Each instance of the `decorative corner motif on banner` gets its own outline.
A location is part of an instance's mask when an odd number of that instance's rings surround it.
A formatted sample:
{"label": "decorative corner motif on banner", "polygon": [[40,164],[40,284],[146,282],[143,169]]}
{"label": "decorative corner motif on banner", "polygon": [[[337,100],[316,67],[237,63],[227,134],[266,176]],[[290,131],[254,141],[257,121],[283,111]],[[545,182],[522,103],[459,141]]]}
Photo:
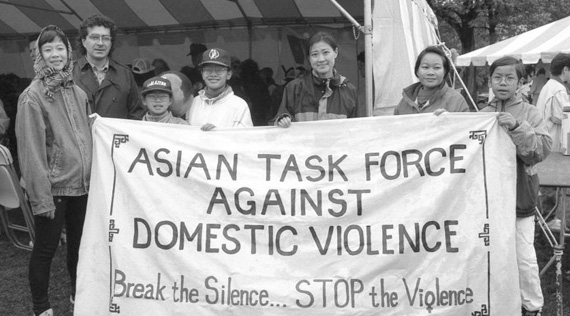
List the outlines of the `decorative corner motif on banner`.
{"label": "decorative corner motif on banner", "polygon": [[113,143],[115,148],[119,148],[121,143],[125,143],[128,142],[129,138],[129,136],[124,134],[114,134],[113,137]]}
{"label": "decorative corner motif on banner", "polygon": [[487,305],[486,304],[482,304],[481,306],[481,310],[479,311],[475,311],[471,313],[471,316],[488,316],[490,315],[488,311]]}
{"label": "decorative corner motif on banner", "polygon": [[478,234],[479,238],[482,238],[484,241],[485,246],[489,246],[490,242],[489,225],[487,222],[486,224],[484,224],[483,232],[482,232]]}
{"label": "decorative corner motif on banner", "polygon": [[485,140],[487,135],[486,130],[478,130],[474,131],[470,131],[469,134],[469,139],[476,140],[480,141],[479,142],[479,144],[483,144]]}
{"label": "decorative corner motif on banner", "polygon": [[111,303],[109,306],[109,312],[114,313],[120,313],[120,306],[115,303]]}
{"label": "decorative corner motif on banner", "polygon": [[121,231],[117,228],[115,228],[115,221],[111,219],[109,222],[109,242],[112,242],[113,240],[114,234],[117,234]]}

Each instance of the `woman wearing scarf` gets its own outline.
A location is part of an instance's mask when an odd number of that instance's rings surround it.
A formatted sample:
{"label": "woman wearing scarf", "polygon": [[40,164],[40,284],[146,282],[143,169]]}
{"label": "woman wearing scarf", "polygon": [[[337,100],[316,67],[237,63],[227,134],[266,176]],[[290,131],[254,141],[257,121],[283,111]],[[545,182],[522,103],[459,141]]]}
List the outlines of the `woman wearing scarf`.
{"label": "woman wearing scarf", "polygon": [[462,95],[448,86],[444,79],[448,74],[450,69],[449,60],[441,49],[434,46],[430,46],[423,50],[419,55],[415,64],[415,74],[420,81],[409,86],[403,90],[403,97],[395,109],[394,115],[428,113],[441,109],[450,112],[468,112],[469,110],[467,103]]}
{"label": "woman wearing scarf", "polygon": [[356,117],[358,101],[356,87],[334,69],[335,61],[338,54],[338,48],[335,40],[330,34],[323,32],[318,32],[311,37],[308,42],[308,58],[313,70],[292,81],[286,86],[276,118],[275,125],[283,127],[289,127],[292,121],[308,121],[350,118]]}
{"label": "woman wearing scarf", "polygon": [[48,316],[53,314],[49,300],[48,293],[51,263],[59,243],[60,236],[64,222],[66,223],[67,241],[67,265],[71,280],[71,302],[74,302],[76,274],[79,247],[86,210],[92,152],[92,140],[88,122],[89,111],[86,94],[73,83],[71,75],[71,47],[66,36],[58,27],[49,25],[42,30],[37,41],[38,53],[34,66],[36,76],[19,98],[16,122],[16,130],[20,167],[34,215],[35,225],[35,241],[29,264],[29,278],[35,315]]}

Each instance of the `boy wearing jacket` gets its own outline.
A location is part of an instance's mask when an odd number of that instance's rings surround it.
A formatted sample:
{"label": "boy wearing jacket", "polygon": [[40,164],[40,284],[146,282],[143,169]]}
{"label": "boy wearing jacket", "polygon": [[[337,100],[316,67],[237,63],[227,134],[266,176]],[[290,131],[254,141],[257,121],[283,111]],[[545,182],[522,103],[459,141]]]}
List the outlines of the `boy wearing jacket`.
{"label": "boy wearing jacket", "polygon": [[230,55],[225,50],[217,48],[213,48],[204,52],[202,61],[198,66],[206,86],[204,89],[199,91],[198,96],[194,98],[192,105],[186,116],[190,125],[200,125],[202,130],[207,131],[211,130],[217,127],[253,127],[252,121],[248,105],[244,100],[234,94],[232,89],[227,82],[232,76]]}
{"label": "boy wearing jacket", "polygon": [[522,316],[538,315],[543,305],[543,299],[535,250],[533,245],[534,239],[534,214],[537,206],[539,183],[536,164],[545,159],[551,151],[552,141],[542,117],[535,107],[522,100],[521,96],[516,93],[521,84],[521,79],[524,72],[522,64],[516,59],[512,57],[504,57],[495,61],[490,68],[491,77],[490,81],[495,97],[487,107],[481,111],[486,112],[500,112],[498,118],[499,124],[506,128],[516,147],[517,174],[516,205],[516,246],[522,309]]}

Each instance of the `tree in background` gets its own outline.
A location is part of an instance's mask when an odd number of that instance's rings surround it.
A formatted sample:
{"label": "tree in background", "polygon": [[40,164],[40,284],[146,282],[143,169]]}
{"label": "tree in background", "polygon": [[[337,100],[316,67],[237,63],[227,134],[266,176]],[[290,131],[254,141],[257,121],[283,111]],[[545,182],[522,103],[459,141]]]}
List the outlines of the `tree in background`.
{"label": "tree in background", "polygon": [[[461,55],[474,50],[552,22],[570,15],[570,1],[566,0],[426,0],[433,10],[440,23],[439,29],[442,42],[445,42],[448,48],[457,48]],[[479,88],[487,89],[482,80],[477,81],[477,70],[473,67],[468,67],[463,72],[462,76],[471,95],[475,97]]]}
{"label": "tree in background", "polygon": [[440,23],[440,32],[442,41],[448,43],[447,47],[454,47],[459,48],[462,54],[472,51],[476,49],[519,34],[570,15],[570,1],[566,0],[426,0],[435,13]]}

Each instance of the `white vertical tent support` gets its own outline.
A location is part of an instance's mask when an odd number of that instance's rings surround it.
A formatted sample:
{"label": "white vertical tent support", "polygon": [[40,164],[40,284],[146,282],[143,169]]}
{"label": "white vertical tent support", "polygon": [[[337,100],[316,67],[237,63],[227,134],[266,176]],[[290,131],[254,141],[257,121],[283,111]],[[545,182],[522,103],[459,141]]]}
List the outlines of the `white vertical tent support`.
{"label": "white vertical tent support", "polygon": [[372,7],[372,0],[364,0],[364,21],[365,25],[361,26],[343,7],[334,0],[330,0],[331,3],[336,6],[341,13],[360,31],[364,34],[365,46],[365,79],[366,101],[366,116],[372,116],[373,112],[373,93],[372,52],[372,13],[371,15]]}
{"label": "white vertical tent support", "polygon": [[365,36],[365,78],[366,100],[366,116],[373,116],[373,90],[374,92],[373,83],[373,69],[372,32],[372,0],[364,0],[364,17],[365,29],[363,32]]}

